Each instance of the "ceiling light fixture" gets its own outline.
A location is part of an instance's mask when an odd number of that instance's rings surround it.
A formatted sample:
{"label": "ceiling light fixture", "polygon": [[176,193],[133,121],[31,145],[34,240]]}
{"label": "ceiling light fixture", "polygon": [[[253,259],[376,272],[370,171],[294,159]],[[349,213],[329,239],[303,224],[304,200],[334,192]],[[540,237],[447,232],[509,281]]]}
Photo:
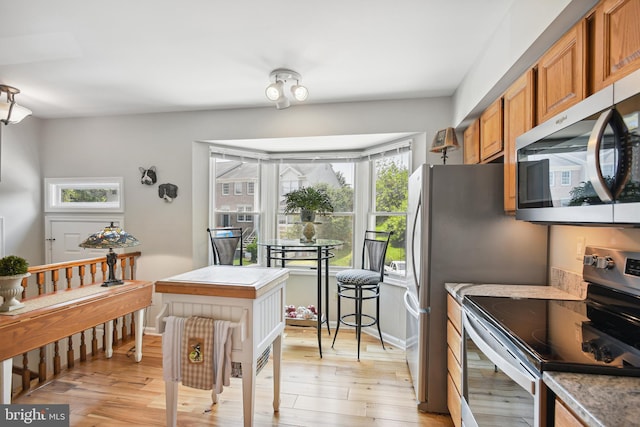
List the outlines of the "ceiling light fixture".
{"label": "ceiling light fixture", "polygon": [[304,86],[300,84],[301,77],[299,73],[288,69],[280,68],[273,70],[270,74],[270,78],[272,83],[268,85],[265,91],[267,99],[275,103],[277,109],[283,109],[290,106],[290,101],[286,94],[285,87],[288,87],[291,94],[296,101],[301,102],[308,100],[308,89]]}
{"label": "ceiling light fixture", "polygon": [[6,125],[12,123],[18,123],[26,117],[32,114],[32,111],[15,103],[15,95],[21,92],[19,89],[5,85],[0,85],[0,96],[6,94],[6,102],[0,102],[0,121]]}
{"label": "ceiling light fixture", "polygon": [[[0,122],[5,125],[17,123],[21,121],[27,116],[32,114],[31,110],[18,105],[15,101],[15,95],[21,92],[20,90],[14,87],[0,84]],[[2,127],[0,124],[0,152],[2,145]],[[5,94],[6,98],[5,102],[1,101],[2,94]]]}

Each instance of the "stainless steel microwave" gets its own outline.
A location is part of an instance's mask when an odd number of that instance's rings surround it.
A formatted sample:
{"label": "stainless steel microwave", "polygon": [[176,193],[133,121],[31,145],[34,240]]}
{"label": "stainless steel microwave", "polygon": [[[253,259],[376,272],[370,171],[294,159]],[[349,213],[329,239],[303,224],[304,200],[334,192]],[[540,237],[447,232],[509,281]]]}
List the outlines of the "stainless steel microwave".
{"label": "stainless steel microwave", "polygon": [[542,223],[627,226],[640,227],[640,69],[615,83],[590,96],[583,101],[534,128],[516,139],[517,155],[517,174],[516,219]]}

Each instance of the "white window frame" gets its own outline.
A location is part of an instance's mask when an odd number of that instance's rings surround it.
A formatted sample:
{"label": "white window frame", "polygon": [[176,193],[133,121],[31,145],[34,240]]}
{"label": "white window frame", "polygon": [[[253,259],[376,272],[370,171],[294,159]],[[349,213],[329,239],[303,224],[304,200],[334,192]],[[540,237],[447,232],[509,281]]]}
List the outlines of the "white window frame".
{"label": "white window frame", "polygon": [[243,193],[243,182],[235,182],[234,185],[234,195],[242,195]]}
{"label": "white window frame", "polygon": [[[567,186],[571,185],[572,170],[565,170],[563,171],[561,171],[561,186]],[[565,177],[567,178],[565,181]]]}
{"label": "white window frame", "polygon": [[[124,184],[123,177],[79,177],[75,178],[44,178],[45,198],[45,212],[124,212]],[[115,200],[104,202],[74,202],[76,203],[63,202],[62,197],[64,189],[95,189],[97,188],[115,191],[116,195]]]}
{"label": "white window frame", "polygon": [[227,196],[230,195],[230,184],[228,183],[222,183],[221,186],[221,193],[223,196]]}
{"label": "white window frame", "polygon": [[255,182],[251,181],[252,182],[247,182],[247,195],[254,195],[255,193]]}

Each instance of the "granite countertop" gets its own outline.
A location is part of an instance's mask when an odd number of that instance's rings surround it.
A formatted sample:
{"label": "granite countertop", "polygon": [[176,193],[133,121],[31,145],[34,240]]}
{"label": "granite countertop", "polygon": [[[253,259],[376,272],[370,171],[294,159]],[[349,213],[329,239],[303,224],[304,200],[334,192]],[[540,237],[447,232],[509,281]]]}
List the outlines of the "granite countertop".
{"label": "granite countertop", "polygon": [[613,427],[637,425],[640,421],[640,406],[638,402],[640,398],[640,378],[600,375],[554,372],[547,372],[543,374],[544,383],[576,414],[589,426],[609,426]]}
{"label": "granite countertop", "polygon": [[517,285],[495,284],[452,283],[446,283],[445,286],[448,292],[453,296],[461,303],[465,295],[496,296],[518,298],[534,298],[555,299],[578,300],[584,299],[579,296],[570,293],[554,286],[540,285]]}

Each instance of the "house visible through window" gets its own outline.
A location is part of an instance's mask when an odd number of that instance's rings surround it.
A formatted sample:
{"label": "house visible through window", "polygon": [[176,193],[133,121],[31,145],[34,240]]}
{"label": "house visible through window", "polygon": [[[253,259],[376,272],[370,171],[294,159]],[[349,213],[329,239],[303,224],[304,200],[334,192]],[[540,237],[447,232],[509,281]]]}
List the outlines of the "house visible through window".
{"label": "house visible through window", "polygon": [[250,214],[244,214],[241,212],[252,212],[253,209],[252,206],[238,206],[237,210],[238,212],[237,218],[238,222],[252,222],[254,217]]}
{"label": "house visible through window", "polygon": [[[214,158],[211,162],[216,185],[211,188],[220,188],[220,194],[214,194],[212,210],[212,223],[209,227],[242,227],[244,254],[243,264],[257,263],[257,243],[259,232],[259,211],[253,211],[259,205],[257,195],[253,190],[259,182],[259,166],[257,162],[247,162]],[[243,187],[246,182],[247,192],[243,193]],[[233,195],[231,195],[231,185],[233,185]]]}

